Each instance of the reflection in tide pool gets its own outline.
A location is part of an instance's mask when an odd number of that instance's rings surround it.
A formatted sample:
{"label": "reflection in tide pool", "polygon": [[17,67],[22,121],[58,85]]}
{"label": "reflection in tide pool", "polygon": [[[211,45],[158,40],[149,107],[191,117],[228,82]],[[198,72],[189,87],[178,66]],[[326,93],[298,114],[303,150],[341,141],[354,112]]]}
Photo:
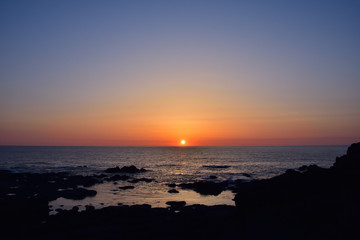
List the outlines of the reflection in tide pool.
{"label": "reflection in tide pool", "polygon": [[169,188],[165,185],[162,189],[153,187],[150,191],[146,185],[148,183],[136,183],[134,189],[123,190],[118,188],[121,186],[129,186],[123,184],[103,183],[87,189],[97,190],[97,195],[93,197],[88,197],[82,200],[72,200],[61,198],[58,199],[49,203],[51,207],[51,214],[55,214],[57,208],[66,209],[68,210],[75,206],[78,206],[80,211],[84,210],[86,205],[91,205],[96,208],[100,208],[108,206],[144,204],[149,204],[153,207],[168,207],[166,204],[167,201],[186,201],[187,205],[195,204],[214,205],[235,205],[234,200],[233,202],[234,194],[230,191],[224,191],[220,194],[216,196],[210,195],[203,195],[191,190],[177,189],[180,193],[168,193]]}

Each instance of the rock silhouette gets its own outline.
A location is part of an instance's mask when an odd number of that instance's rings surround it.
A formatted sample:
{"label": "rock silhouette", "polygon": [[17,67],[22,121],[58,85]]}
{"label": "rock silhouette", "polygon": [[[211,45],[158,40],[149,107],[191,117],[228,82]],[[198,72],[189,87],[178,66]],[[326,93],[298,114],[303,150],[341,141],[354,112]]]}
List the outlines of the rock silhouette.
{"label": "rock silhouette", "polygon": [[227,186],[227,182],[218,182],[220,183],[209,181],[197,181],[199,182],[189,183],[183,183],[179,185],[181,188],[186,189],[191,189],[203,195],[214,195],[216,196],[220,194],[221,192],[225,190]]}
{"label": "rock silhouette", "polygon": [[132,186],[121,186],[123,187],[119,187],[119,189],[126,190],[130,189],[134,189],[136,187]]}
{"label": "rock silhouette", "polygon": [[104,171],[107,173],[138,173],[147,171],[143,168],[139,169],[133,165],[129,166],[125,166],[121,168],[118,167],[118,166],[114,168],[109,168]]}
{"label": "rock silhouette", "polygon": [[[325,239],[336,239],[340,235],[346,239],[355,234],[354,230],[359,226],[360,208],[360,142],[349,147],[346,155],[337,158],[335,164],[329,169],[321,168],[315,165],[299,167],[299,171],[293,170],[287,170],[284,174],[269,179],[238,183],[236,190],[235,202],[240,217],[249,235],[258,239],[272,237],[284,239],[294,239],[294,232],[298,238]],[[264,231],[257,231],[260,227]]]}
{"label": "rock silhouette", "polygon": [[168,190],[168,193],[179,193],[179,191],[175,189],[172,189]]}

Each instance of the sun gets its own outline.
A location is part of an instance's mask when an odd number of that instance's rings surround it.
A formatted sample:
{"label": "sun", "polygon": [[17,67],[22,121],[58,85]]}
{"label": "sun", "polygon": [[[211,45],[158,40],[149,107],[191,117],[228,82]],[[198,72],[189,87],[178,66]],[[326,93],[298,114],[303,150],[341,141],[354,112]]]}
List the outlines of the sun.
{"label": "sun", "polygon": [[181,142],[181,145],[185,145],[186,143],[186,141],[185,140],[181,140],[180,144]]}

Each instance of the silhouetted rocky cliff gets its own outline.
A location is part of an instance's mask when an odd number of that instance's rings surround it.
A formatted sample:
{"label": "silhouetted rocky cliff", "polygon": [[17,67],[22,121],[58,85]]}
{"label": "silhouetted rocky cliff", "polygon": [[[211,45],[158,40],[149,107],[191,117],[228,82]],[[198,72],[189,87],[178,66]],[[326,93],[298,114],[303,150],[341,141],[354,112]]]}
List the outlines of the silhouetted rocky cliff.
{"label": "silhouetted rocky cliff", "polygon": [[321,168],[315,165],[303,166],[296,170],[287,170],[284,174],[270,179],[238,184],[235,200],[239,216],[242,220],[242,226],[246,230],[248,237],[256,239],[266,238],[299,239],[356,239],[355,236],[359,237],[358,233],[360,214],[360,143],[354,143],[348,149],[346,155],[337,158],[333,166],[328,169]]}

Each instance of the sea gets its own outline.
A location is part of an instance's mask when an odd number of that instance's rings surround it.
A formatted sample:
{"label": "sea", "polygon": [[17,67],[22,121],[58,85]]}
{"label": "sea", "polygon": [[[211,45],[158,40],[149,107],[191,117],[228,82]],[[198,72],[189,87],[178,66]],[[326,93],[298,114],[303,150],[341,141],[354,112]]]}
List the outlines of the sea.
{"label": "sea", "polygon": [[[124,181],[102,183],[89,188],[97,191],[97,195],[80,200],[72,200],[61,198],[49,203],[52,214],[56,214],[56,209],[70,209],[75,206],[83,210],[85,205],[93,205],[96,209],[108,206],[121,205],[149,204],[153,207],[166,207],[166,201],[185,201],[189,204],[220,205],[218,204],[234,205],[234,194],[230,191],[224,191],[216,196],[203,195],[191,190],[176,188],[180,193],[170,193],[167,184],[173,183],[177,184],[198,181],[226,181],[230,184],[237,180],[247,181],[270,178],[283,173],[288,169],[296,169],[304,165],[316,164],[321,167],[331,167],[337,157],[346,154],[347,145],[338,146],[247,146],[223,147],[103,147],[27,146],[0,146],[0,168],[16,172],[46,173],[51,172],[68,172],[72,174],[90,175],[101,174],[108,168],[128,166],[133,165],[148,171],[136,174],[136,178],[149,178],[155,180],[151,182],[145,182],[131,183]],[[134,188],[123,190],[118,188],[122,186],[134,186]]]}

